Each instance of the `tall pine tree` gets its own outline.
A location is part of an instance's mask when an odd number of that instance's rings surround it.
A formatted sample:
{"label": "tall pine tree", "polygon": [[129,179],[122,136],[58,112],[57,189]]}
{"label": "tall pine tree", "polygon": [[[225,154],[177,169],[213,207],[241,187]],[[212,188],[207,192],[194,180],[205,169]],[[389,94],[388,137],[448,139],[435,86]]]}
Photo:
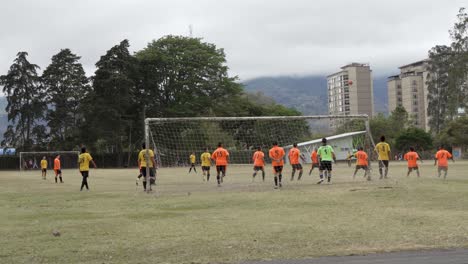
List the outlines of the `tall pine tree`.
{"label": "tall pine tree", "polygon": [[93,89],[86,101],[87,109],[85,129],[85,135],[88,137],[87,142],[100,142],[100,146],[105,148],[109,152],[122,153],[128,141],[128,136],[131,128],[136,129],[141,128],[134,123],[139,122],[139,111],[136,105],[135,100],[136,78],[137,74],[136,59],[128,52],[129,44],[128,40],[123,40],[120,44],[113,47],[96,63],[97,69],[93,78]]}
{"label": "tall pine tree", "polygon": [[79,133],[77,129],[81,124],[83,108],[81,103],[89,92],[90,88],[88,79],[82,66],[79,62],[80,57],[74,54],[68,49],[64,49],[52,57],[52,62],[44,71],[42,77],[43,84],[46,92],[46,96],[49,107],[46,118],[50,131],[51,142],[55,148],[70,149],[75,145],[79,143]]}
{"label": "tall pine tree", "polygon": [[14,146],[21,149],[28,150],[32,148],[35,143],[33,139],[34,129],[38,122],[43,118],[46,107],[44,100],[44,94],[40,83],[40,79],[37,73],[38,66],[27,61],[28,52],[18,52],[17,57],[6,75],[0,76],[0,83],[3,87],[3,91],[6,95],[7,101],[7,105],[6,110],[8,114],[8,120],[11,124],[8,127],[4,135],[4,139],[3,144]]}

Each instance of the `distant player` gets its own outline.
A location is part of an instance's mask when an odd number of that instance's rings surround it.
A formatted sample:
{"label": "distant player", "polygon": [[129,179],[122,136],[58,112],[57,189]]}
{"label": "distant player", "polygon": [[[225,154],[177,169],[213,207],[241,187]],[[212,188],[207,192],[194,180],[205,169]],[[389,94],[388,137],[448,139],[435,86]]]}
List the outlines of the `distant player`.
{"label": "distant player", "polygon": [[325,177],[326,177],[329,184],[331,184],[332,170],[332,161],[336,161],[336,157],[333,148],[329,145],[327,145],[327,140],[326,138],[322,138],[322,146],[318,148],[317,154],[319,158],[320,166],[319,165],[320,176],[320,180],[316,184],[320,184],[325,180],[323,179],[324,175],[324,171],[326,172]]}
{"label": "distant player", "polygon": [[261,147],[260,146],[256,149],[258,150],[253,154],[252,160],[253,159],[254,166],[253,170],[254,170],[252,181],[254,180],[256,176],[258,171],[262,171],[262,181],[265,181],[265,172],[264,168],[265,164],[264,159],[265,154],[263,152]]}
{"label": "distant player", "polygon": [[272,160],[272,164],[274,173],[274,177],[275,189],[283,187],[282,186],[282,172],[284,164],[284,160],[285,152],[283,148],[278,146],[278,142],[274,142],[272,147],[269,151],[269,156]]}
{"label": "distant player", "polygon": [[197,173],[195,165],[196,165],[196,157],[194,152],[193,151],[189,157],[190,162],[191,166],[190,164],[189,174],[190,173],[192,169],[193,169],[195,173]]}
{"label": "distant player", "polygon": [[355,179],[356,174],[358,171],[358,170],[362,169],[365,171],[364,176],[365,178],[367,175],[367,180],[370,180],[370,178],[368,166],[368,156],[366,152],[364,152],[362,147],[358,147],[358,151],[353,155],[357,158],[355,170],[353,175],[353,179]]}
{"label": "distant player", "polygon": [[80,156],[79,157],[78,161],[79,165],[79,170],[82,176],[82,182],[81,186],[80,191],[82,191],[84,186],[89,192],[89,186],[87,180],[89,176],[89,165],[90,161],[93,164],[94,168],[98,168],[97,167],[90,154],[88,153],[87,152],[85,147],[82,147]]}
{"label": "distant player", "polygon": [[[155,174],[156,162],[154,157],[155,157],[153,150],[149,149],[146,149],[146,146],[144,142],[142,145],[142,149],[139,153],[138,158],[138,164],[140,168],[141,173],[143,177],[143,185],[145,192],[147,188],[147,166],[149,169],[149,175],[150,181],[149,188],[150,192],[152,190],[151,186],[155,184],[156,177]],[[149,164],[147,164],[147,158],[148,158],[149,162]],[[149,155],[149,157],[147,157],[147,151]]]}
{"label": "distant player", "polygon": [[[388,172],[389,160],[391,156],[391,152],[389,144],[385,142],[385,136],[381,135],[380,142],[375,146],[375,150],[378,154],[379,166],[380,179],[387,178]],[[385,172],[383,174],[383,168],[385,168]]]}
{"label": "distant player", "polygon": [[48,163],[46,157],[47,156],[43,156],[43,157],[40,163],[42,172],[42,176],[43,180],[46,180],[46,178]]}
{"label": "distant player", "polygon": [[407,160],[408,164],[408,167],[407,178],[414,169],[417,173],[417,177],[420,177],[419,169],[418,167],[417,160],[420,160],[419,155],[415,152],[413,147],[410,147],[408,152],[404,155],[404,159]]}
{"label": "distant player", "polygon": [[298,147],[297,148],[297,143],[294,143],[293,146],[294,147],[290,149],[288,153],[288,160],[292,167],[291,182],[292,180],[293,182],[296,171],[296,170],[299,171],[298,180],[302,180],[301,179],[303,172],[302,164],[300,163],[300,159],[304,160],[303,156],[302,156],[300,151]]}
{"label": "distant player", "polygon": [[62,176],[61,166],[60,155],[57,155],[54,160],[54,164],[55,180],[56,184],[57,182],[57,177],[61,178],[60,179],[60,183],[63,183]]}
{"label": "distant player", "polygon": [[223,179],[226,175],[227,165],[228,164],[229,152],[225,149],[223,147],[222,142],[218,143],[218,148],[212,153],[212,157],[211,158],[215,161],[217,172],[217,181],[219,187],[223,181]]}
{"label": "distant player", "polygon": [[438,165],[438,177],[441,177],[441,171],[444,171],[444,178],[445,180],[447,175],[448,169],[448,159],[451,159],[454,163],[454,160],[452,154],[443,148],[443,146],[440,146],[439,149],[435,155],[435,157],[434,166]]}
{"label": "distant player", "polygon": [[311,154],[311,159],[312,163],[311,168],[309,172],[309,175],[311,175],[311,174],[314,169],[315,168],[319,169],[319,162],[317,152],[317,148],[314,148],[314,150]]}
{"label": "distant player", "polygon": [[200,158],[201,160],[202,172],[203,176],[203,180],[205,180],[205,175],[207,176],[206,180],[209,181],[210,177],[211,159],[211,155],[209,152],[208,148],[206,148],[204,153],[202,153]]}

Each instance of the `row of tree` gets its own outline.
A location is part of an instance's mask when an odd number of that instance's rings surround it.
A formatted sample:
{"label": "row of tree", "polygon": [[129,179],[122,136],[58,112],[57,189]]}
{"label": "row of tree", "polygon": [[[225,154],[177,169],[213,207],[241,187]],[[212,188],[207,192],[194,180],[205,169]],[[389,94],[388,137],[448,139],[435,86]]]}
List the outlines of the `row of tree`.
{"label": "row of tree", "polygon": [[64,49],[52,57],[51,62],[40,75],[38,66],[27,61],[27,52],[19,52],[7,74],[0,77],[0,83],[7,98],[7,111],[10,124],[4,135],[3,144],[16,147],[22,150],[43,150],[72,149],[82,144],[86,144],[97,151],[120,153],[131,151],[139,145],[143,138],[143,121],[145,117],[220,116],[300,115],[298,111],[272,103],[259,104],[244,92],[242,85],[237,82],[235,77],[229,77],[224,51],[212,44],[203,42],[199,39],[177,36],[167,36],[150,43],[143,49],[132,55],[129,51],[129,41],[125,40],[108,50],[96,64],[96,70],[93,76],[88,78],[79,61],[80,57],[68,49]]}

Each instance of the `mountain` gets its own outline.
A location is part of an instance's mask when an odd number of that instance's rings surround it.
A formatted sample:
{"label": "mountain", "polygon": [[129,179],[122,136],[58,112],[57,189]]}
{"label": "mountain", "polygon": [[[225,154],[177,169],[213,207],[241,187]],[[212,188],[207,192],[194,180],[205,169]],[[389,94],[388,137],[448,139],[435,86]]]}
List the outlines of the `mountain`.
{"label": "mountain", "polygon": [[[277,103],[297,109],[305,115],[311,115],[328,114],[327,98],[327,82],[325,76],[306,76],[302,77],[283,76],[279,77],[262,77],[248,80],[243,83],[247,92],[259,92],[274,99]],[[374,78],[374,100],[375,112],[387,114],[388,110],[388,99],[386,82],[388,78],[382,77]]]}

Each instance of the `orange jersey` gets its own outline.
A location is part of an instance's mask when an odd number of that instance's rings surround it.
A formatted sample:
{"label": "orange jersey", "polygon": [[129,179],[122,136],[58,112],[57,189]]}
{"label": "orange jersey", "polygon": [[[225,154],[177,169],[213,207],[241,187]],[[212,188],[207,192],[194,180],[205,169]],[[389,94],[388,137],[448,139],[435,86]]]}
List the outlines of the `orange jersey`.
{"label": "orange jersey", "polygon": [[257,151],[253,154],[253,158],[254,166],[261,167],[265,166],[264,165],[264,153],[261,151]]}
{"label": "orange jersey", "polygon": [[417,153],[415,152],[409,151],[411,152],[407,152],[404,156],[404,159],[408,161],[408,166],[409,168],[413,168],[418,167],[417,162],[417,161],[419,157]]}
{"label": "orange jersey", "polygon": [[446,150],[442,149],[436,153],[435,158],[437,159],[438,165],[438,166],[443,167],[448,167],[448,159],[452,158],[452,154]]}
{"label": "orange jersey", "polygon": [[300,150],[297,148],[293,148],[289,151],[288,155],[290,162],[291,165],[299,164]]}
{"label": "orange jersey", "polygon": [[[283,148],[278,146],[275,146],[269,150],[269,155],[272,160],[272,166],[283,166],[284,164],[284,162],[283,157],[285,156],[285,152]],[[279,161],[276,161],[277,160]]]}
{"label": "orange jersey", "polygon": [[228,164],[228,162],[229,152],[225,149],[221,147],[218,147],[212,154],[211,158],[214,160],[215,160],[216,166],[224,166]]}
{"label": "orange jersey", "polygon": [[317,164],[315,163],[319,163],[317,155],[317,151],[313,151],[311,155],[311,157],[312,163]]}
{"label": "orange jersey", "polygon": [[368,166],[368,155],[363,151],[359,151],[357,152],[353,155],[357,158],[356,165],[364,166]]}
{"label": "orange jersey", "polygon": [[61,164],[60,159],[56,158],[54,160],[54,170],[60,170],[61,168]]}

